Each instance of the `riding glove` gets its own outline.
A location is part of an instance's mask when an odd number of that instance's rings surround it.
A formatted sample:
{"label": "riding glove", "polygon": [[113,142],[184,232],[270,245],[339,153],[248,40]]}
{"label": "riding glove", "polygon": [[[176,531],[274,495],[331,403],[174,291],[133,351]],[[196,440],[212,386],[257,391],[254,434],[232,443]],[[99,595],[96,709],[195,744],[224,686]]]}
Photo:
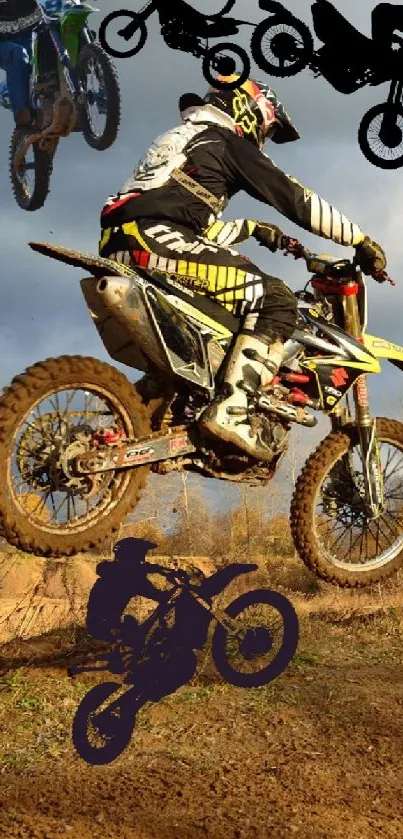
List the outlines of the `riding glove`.
{"label": "riding glove", "polygon": [[252,236],[257,240],[259,244],[268,248],[273,253],[282,248],[282,244],[285,234],[280,228],[275,225],[268,224],[261,222],[256,222],[256,225],[253,231]]}
{"label": "riding glove", "polygon": [[372,274],[384,271],[387,263],[385,254],[381,246],[367,236],[366,236],[360,244],[356,246],[356,253],[359,266],[366,275],[372,275]]}

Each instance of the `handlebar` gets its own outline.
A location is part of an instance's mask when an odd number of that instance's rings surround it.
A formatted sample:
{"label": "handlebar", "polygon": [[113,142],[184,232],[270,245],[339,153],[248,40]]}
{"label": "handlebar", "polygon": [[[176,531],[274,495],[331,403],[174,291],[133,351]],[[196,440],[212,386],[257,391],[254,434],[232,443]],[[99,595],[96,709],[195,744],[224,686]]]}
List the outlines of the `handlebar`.
{"label": "handlebar", "polygon": [[[287,236],[282,236],[281,248],[284,252],[284,256],[291,254],[296,259],[302,258],[308,265],[308,261],[314,259],[316,255],[297,240]],[[387,282],[393,286],[397,283],[388,275],[386,271],[379,271],[377,272],[373,272],[370,276],[378,283],[382,283]]]}
{"label": "handlebar", "polygon": [[393,286],[395,286],[396,282],[388,275],[386,271],[382,271],[380,272],[375,272],[371,275],[374,280],[379,283],[387,282]]}

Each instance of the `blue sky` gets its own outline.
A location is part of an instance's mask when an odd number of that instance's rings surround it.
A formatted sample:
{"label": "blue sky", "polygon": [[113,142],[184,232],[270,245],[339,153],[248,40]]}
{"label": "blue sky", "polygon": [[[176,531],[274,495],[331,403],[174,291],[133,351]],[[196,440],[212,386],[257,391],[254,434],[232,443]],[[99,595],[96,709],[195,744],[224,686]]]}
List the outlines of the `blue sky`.
{"label": "blue sky", "polygon": [[[28,214],[15,205],[8,178],[8,149],[13,120],[9,112],[0,109],[0,153],[4,159],[0,169],[0,242],[3,267],[0,312],[0,389],[14,376],[37,360],[66,353],[79,353],[108,359],[86,310],[78,282],[83,273],[33,253],[26,244],[29,239],[46,240],[96,252],[99,235],[98,215],[106,196],[119,188],[155,136],[178,123],[177,99],[181,93],[193,90],[202,93],[206,87],[199,59],[166,48],[159,33],[156,20],[150,19],[148,43],[137,57],[116,61],[122,88],[123,112],[121,130],[114,147],[102,153],[90,149],[78,133],[60,142],[52,179],[51,192],[43,209]],[[372,87],[348,96],[337,94],[323,78],[315,79],[308,69],[291,79],[270,79],[298,126],[303,139],[289,147],[266,146],[266,151],[281,168],[297,177],[346,214],[385,247],[389,272],[398,282],[396,289],[369,282],[369,331],[403,344],[401,317],[403,299],[402,206],[403,169],[387,172],[369,165],[356,143],[358,126],[367,109],[387,99],[388,85]],[[227,209],[225,218],[253,217],[276,222],[286,231],[297,236],[313,250],[345,255],[350,251],[303,232],[271,209],[240,194]],[[378,413],[402,416],[403,376],[385,362],[384,374],[372,385],[374,408]],[[303,265],[281,255],[272,255],[249,243],[242,249],[270,274],[283,277],[295,291],[306,283],[307,275]],[[337,6],[362,33],[369,35],[372,2],[339,0]],[[258,22],[265,16],[254,1],[239,0],[231,14]],[[303,0],[287,0],[287,8],[311,26],[310,4]],[[326,427],[321,422],[320,431],[298,433],[298,450],[308,452]],[[90,19],[95,29],[104,14],[129,4],[99,0],[100,11]],[[201,11],[217,11],[215,0],[198,0],[192,4]],[[233,39],[247,48],[251,31],[246,29]],[[266,78],[252,63],[252,70],[258,78]],[[122,368],[129,378],[138,376],[127,368]],[[136,0],[133,10],[142,5]]]}

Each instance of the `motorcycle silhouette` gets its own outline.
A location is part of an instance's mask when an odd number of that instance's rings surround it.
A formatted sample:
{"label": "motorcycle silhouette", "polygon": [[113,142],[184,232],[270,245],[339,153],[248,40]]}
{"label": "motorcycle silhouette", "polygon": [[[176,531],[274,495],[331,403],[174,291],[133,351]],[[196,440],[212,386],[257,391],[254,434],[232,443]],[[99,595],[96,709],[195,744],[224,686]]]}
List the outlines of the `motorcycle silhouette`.
{"label": "motorcycle silhouette", "polygon": [[403,165],[403,111],[402,104],[403,82],[403,39],[394,34],[392,40],[398,49],[383,49],[361,33],[327,0],[316,0],[311,7],[315,34],[325,45],[315,51],[312,36],[307,26],[275,0],[260,0],[259,7],[272,13],[272,17],[259,24],[252,36],[251,47],[253,58],[261,69],[274,76],[287,77],[295,75],[307,67],[314,73],[315,77],[322,76],[339,92],[348,95],[367,85],[375,86],[391,80],[390,91],[386,102],[373,107],[364,116],[358,129],[358,141],[362,152],[370,163],[384,169],[394,169]]}
{"label": "motorcycle silhouette", "polygon": [[[286,597],[270,589],[251,590],[237,597],[224,609],[212,605],[212,601],[233,579],[258,569],[256,564],[234,563],[208,577],[199,569],[191,568],[197,583],[192,583],[188,573],[181,569],[173,570],[157,568],[172,585],[164,599],[142,624],[131,616],[123,614],[132,594],[127,574],[130,558],[127,553],[123,600],[116,615],[116,598],[111,608],[108,600],[111,588],[111,575],[115,574],[114,562],[104,562],[109,573],[104,580],[97,580],[93,589],[95,596],[89,600],[87,627],[94,636],[102,639],[116,637],[109,654],[97,660],[107,662],[97,667],[95,660],[69,668],[69,675],[74,676],[80,673],[105,671],[126,676],[122,682],[110,681],[96,685],[83,698],[73,719],[72,736],[76,751],[88,763],[98,765],[110,763],[127,747],[136,723],[136,714],[149,701],[157,702],[190,681],[198,666],[194,650],[204,647],[212,620],[216,623],[211,643],[213,660],[220,674],[232,685],[248,688],[263,686],[275,679],[286,669],[297,649],[299,633],[298,618],[292,605]],[[249,610],[267,605],[276,613],[269,626],[261,624],[261,616],[253,618]],[[249,667],[249,673],[236,666],[239,657],[243,666]],[[137,569],[132,567],[132,578],[135,585]],[[103,597],[107,612],[98,607]],[[281,634],[281,644],[276,646],[277,633]],[[105,709],[101,708],[107,700],[112,700]],[[140,540],[122,540],[122,544]],[[124,685],[131,686],[122,693]]]}
{"label": "motorcycle silhouette", "polygon": [[[28,128],[15,128],[12,136],[10,152],[10,178],[15,199],[20,208],[29,211],[36,211],[44,205],[49,191],[54,159],[60,138],[69,136],[71,132],[80,132],[89,146],[98,151],[106,150],[113,144],[118,134],[120,119],[120,91],[116,70],[109,57],[95,41],[95,36],[88,24],[89,15],[99,10],[87,3],[76,0],[61,0],[59,10],[50,17],[43,9],[42,18],[32,34],[33,56],[30,89],[31,109],[36,114],[35,125]],[[54,53],[56,68],[55,78],[47,79],[41,76],[40,65],[44,34],[48,37]],[[11,109],[6,81],[0,84],[0,106]],[[46,123],[45,115],[46,107],[52,116]],[[27,160],[31,149],[33,153],[33,163]],[[103,125],[100,131],[100,121]]]}
{"label": "motorcycle silhouette", "polygon": [[[226,37],[238,33],[240,24],[253,25],[248,22],[223,17],[235,6],[236,0],[228,0],[222,10],[216,14],[206,15],[194,9],[182,0],[172,0],[168,3],[164,0],[151,0],[137,13],[126,9],[113,12],[107,15],[100,26],[99,33],[100,44],[109,55],[120,58],[132,57],[140,52],[147,40],[147,29],[145,21],[157,10],[159,16],[162,36],[165,42],[170,48],[183,51],[203,59],[203,74],[211,86],[217,84],[217,79],[213,74],[213,69],[220,75],[229,77],[237,71],[240,77],[235,81],[219,82],[221,87],[232,89],[246,80],[250,74],[250,60],[245,50],[234,44],[223,41],[209,48],[209,38]],[[106,30],[113,21],[126,16],[132,20],[117,33],[127,42],[136,37],[136,43],[126,50],[112,48],[108,43]],[[242,69],[238,71],[235,56],[241,61]]]}

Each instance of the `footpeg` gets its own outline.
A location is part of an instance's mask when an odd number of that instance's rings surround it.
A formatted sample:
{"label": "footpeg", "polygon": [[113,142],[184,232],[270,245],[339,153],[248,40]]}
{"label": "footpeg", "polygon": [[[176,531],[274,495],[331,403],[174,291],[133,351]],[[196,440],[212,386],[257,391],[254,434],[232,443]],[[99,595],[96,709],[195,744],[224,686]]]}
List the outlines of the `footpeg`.
{"label": "footpeg", "polygon": [[307,413],[303,408],[285,403],[277,400],[271,399],[263,395],[260,398],[258,402],[258,407],[262,409],[266,412],[274,414],[283,418],[283,419],[303,425],[307,427],[315,427],[319,421],[315,417]]}
{"label": "footpeg", "polygon": [[246,417],[246,412],[245,408],[233,406],[226,409],[226,413],[230,416],[238,417],[243,416],[241,417]]}
{"label": "footpeg", "polygon": [[260,364],[265,364],[265,358],[260,355],[256,350],[247,348],[247,349],[242,350],[242,354],[248,359],[256,362]]}

